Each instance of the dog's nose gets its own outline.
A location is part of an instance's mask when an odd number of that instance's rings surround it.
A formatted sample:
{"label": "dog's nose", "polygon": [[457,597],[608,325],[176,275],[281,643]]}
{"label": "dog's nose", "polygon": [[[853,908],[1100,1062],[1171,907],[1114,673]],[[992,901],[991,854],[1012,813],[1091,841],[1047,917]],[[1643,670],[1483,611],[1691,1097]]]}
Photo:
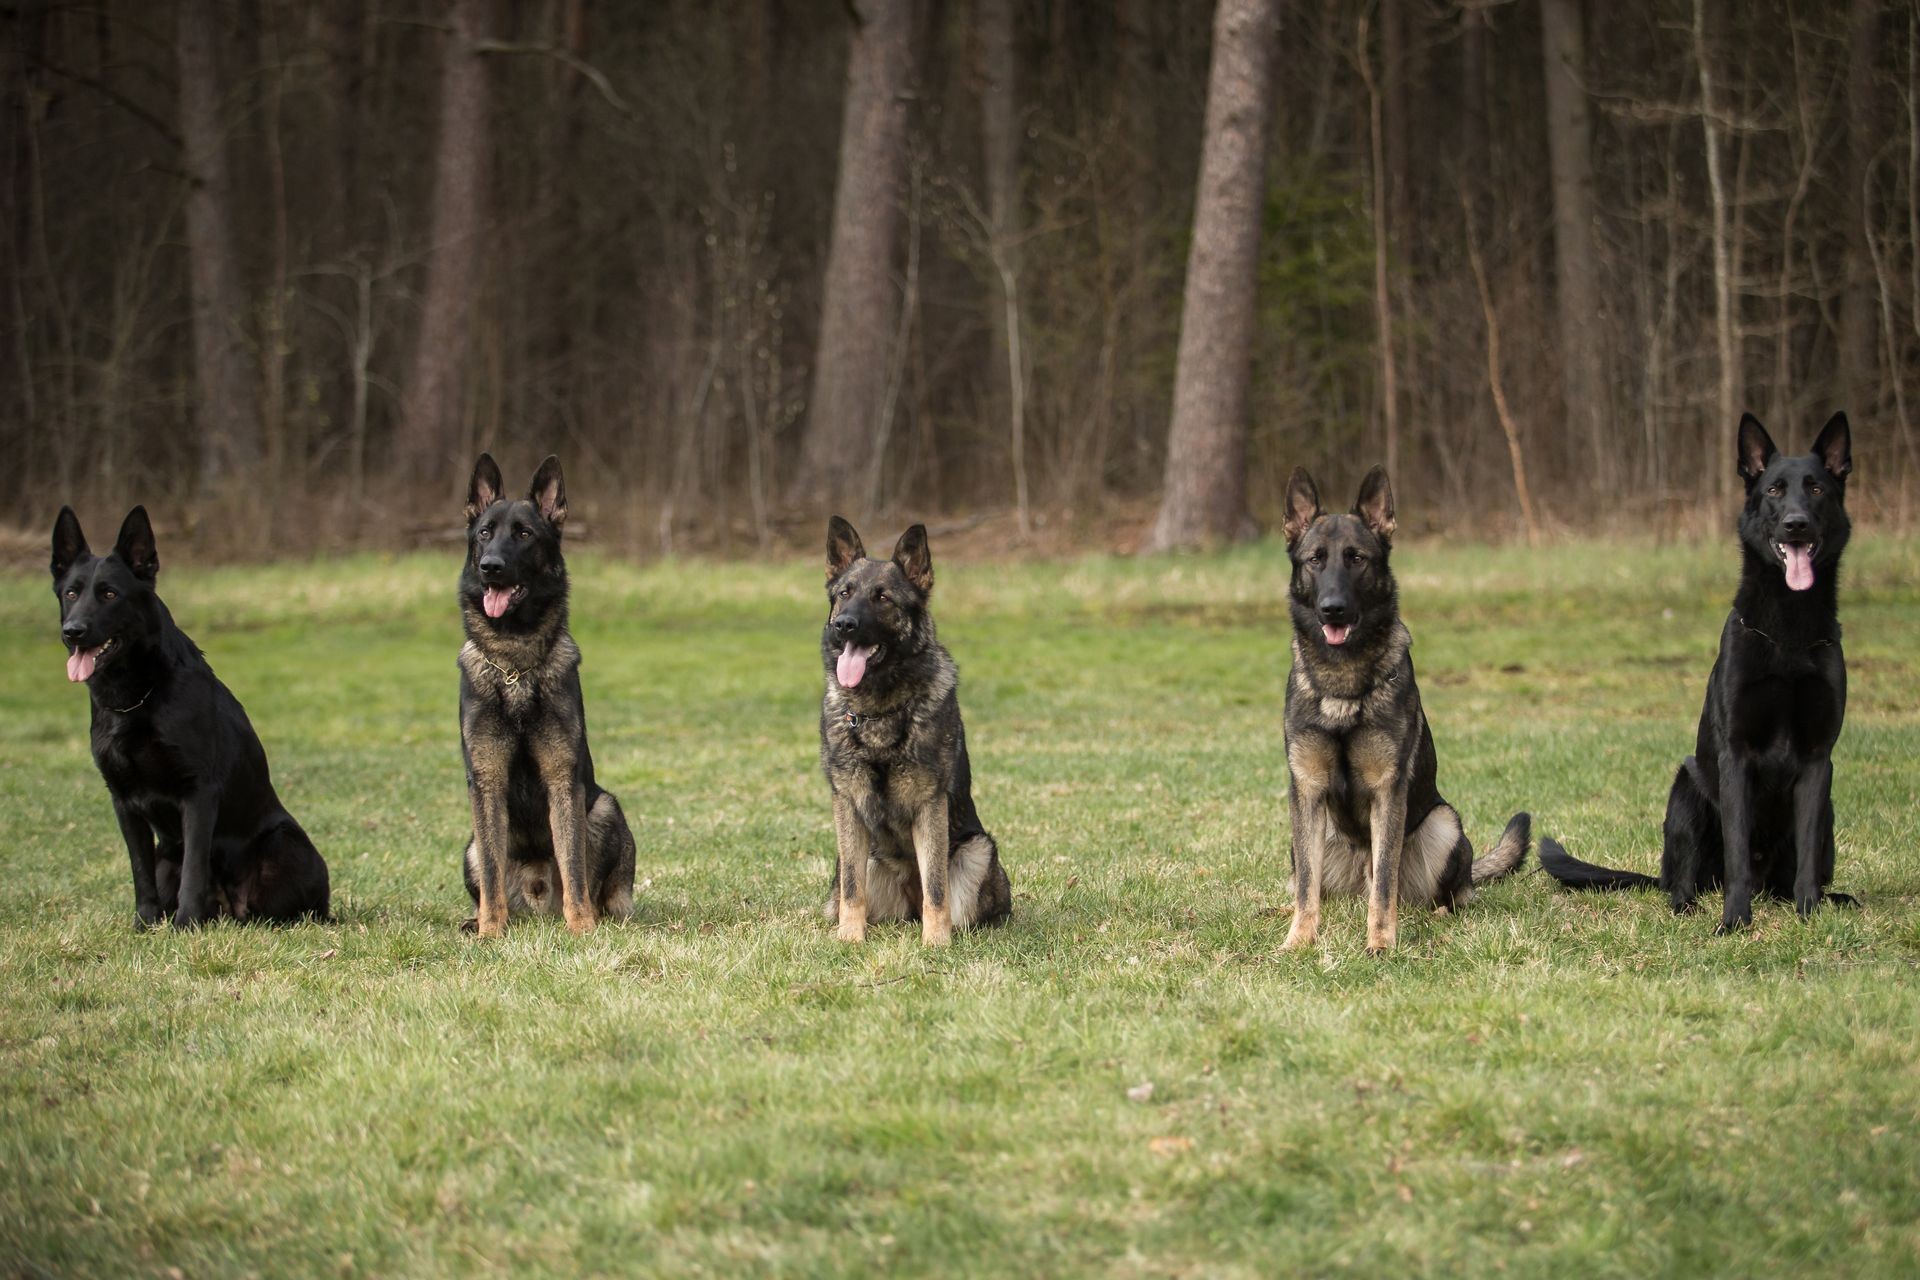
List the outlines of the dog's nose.
{"label": "dog's nose", "polygon": [[1799,535],[1809,533],[1811,529],[1811,521],[1805,513],[1794,512],[1786,515],[1782,521],[1782,533],[1789,535]]}
{"label": "dog's nose", "polygon": [[1349,621],[1350,606],[1346,600],[1339,598],[1322,598],[1318,605],[1318,611],[1323,621],[1334,623],[1343,623]]}
{"label": "dog's nose", "polygon": [[849,636],[857,628],[854,619],[844,615],[834,617],[831,624],[836,632],[842,636]]}
{"label": "dog's nose", "polygon": [[496,556],[485,556],[479,562],[479,571],[483,577],[496,577],[505,570],[505,562],[503,558]]}
{"label": "dog's nose", "polygon": [[76,621],[67,621],[62,626],[62,635],[65,640],[75,643],[85,635],[87,628],[86,624]]}

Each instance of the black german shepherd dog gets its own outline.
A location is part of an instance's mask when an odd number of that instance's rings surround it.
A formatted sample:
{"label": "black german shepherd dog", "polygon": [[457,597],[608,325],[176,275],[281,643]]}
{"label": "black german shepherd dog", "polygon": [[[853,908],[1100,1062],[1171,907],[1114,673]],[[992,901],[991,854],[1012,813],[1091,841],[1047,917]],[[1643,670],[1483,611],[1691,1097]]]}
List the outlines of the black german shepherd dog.
{"label": "black german shepherd dog", "polygon": [[946,945],[953,930],[1002,922],[1011,912],[1011,888],[994,840],[983,828],[970,793],[970,769],[957,692],[957,668],[938,638],[927,604],[934,580],[925,526],[915,525],[901,537],[890,560],[868,559],[858,533],[837,515],[829,523],[827,546],[828,617],[820,641],[826,675],[821,722],[821,763],[832,793],[838,859],[825,914],[843,942],[863,942],[869,922],[920,920],[923,944]]}
{"label": "black german shepherd dog", "polygon": [[242,707],[173,619],[155,589],[159,566],[153,530],[143,506],[130,511],[108,556],[93,556],[74,512],[63,506],[53,530],[51,568],[70,680],[87,684],[91,702],[92,756],[107,784],[131,863],[138,923],[145,929],[170,916],[174,927],[193,928],[218,917],[285,922],[329,916],[329,870],[308,837],[282,805],[273,787],[265,753]]}
{"label": "black german shepherd dog", "polygon": [[477,912],[462,928],[486,936],[504,935],[510,913],[562,914],[572,932],[590,931],[602,917],[626,918],[632,907],[636,846],[616,797],[597,785],[588,746],[577,647],[567,629],[568,580],[561,547],[566,501],[561,465],[553,455],[542,461],[525,500],[507,500],[496,461],[483,452],[473,470],[467,504],[468,552],[458,590],[467,640],[459,655],[462,742],[474,829],[463,857],[464,882]]}
{"label": "black german shepherd dog", "polygon": [[1732,609],[1725,622],[1698,726],[1695,753],[1683,761],[1668,796],[1660,877],[1600,867],[1574,859],[1550,841],[1542,841],[1541,864],[1561,884],[1586,890],[1660,886],[1678,913],[1692,912],[1699,890],[1725,886],[1720,934],[1750,924],[1755,890],[1792,901],[1803,918],[1826,899],[1856,906],[1850,895],[1826,892],[1835,868],[1830,754],[1843,725],[1847,679],[1837,614],[1838,568],[1851,529],[1844,507],[1845,482],[1851,470],[1849,423],[1839,412],[1823,428],[1808,455],[1782,456],[1760,422],[1749,413],[1740,422],[1735,460],[1747,493],[1738,526],[1743,566]]}
{"label": "black german shepherd dog", "polygon": [[1367,896],[1367,951],[1377,954],[1395,947],[1400,904],[1453,909],[1465,904],[1475,887],[1511,873],[1523,863],[1530,840],[1530,817],[1524,812],[1513,815],[1493,850],[1476,861],[1458,814],[1437,791],[1437,757],[1410,658],[1411,635],[1399,617],[1397,588],[1388,562],[1396,515],[1386,470],[1377,466],[1365,477],[1351,515],[1325,514],[1313,478],[1297,467],[1289,483],[1285,529],[1291,561],[1292,669],[1286,691],[1284,728],[1290,780],[1294,917],[1282,949],[1306,948],[1316,940],[1323,892]]}

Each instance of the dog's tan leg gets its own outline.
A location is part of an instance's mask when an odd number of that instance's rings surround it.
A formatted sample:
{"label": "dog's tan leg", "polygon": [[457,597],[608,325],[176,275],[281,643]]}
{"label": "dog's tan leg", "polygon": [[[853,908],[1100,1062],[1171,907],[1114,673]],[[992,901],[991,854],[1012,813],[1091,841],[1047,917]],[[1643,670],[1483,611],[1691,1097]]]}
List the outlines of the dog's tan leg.
{"label": "dog's tan leg", "polygon": [[1290,815],[1293,889],[1295,910],[1289,931],[1281,949],[1300,950],[1313,945],[1319,926],[1326,846],[1325,769],[1308,748],[1289,746],[1289,758],[1291,790]]}
{"label": "dog's tan leg", "polygon": [[577,934],[592,931],[598,924],[598,910],[589,892],[587,864],[587,811],[585,789],[578,779],[577,756],[573,742],[556,740],[535,740],[532,744],[535,764],[547,792],[551,840],[561,888],[562,912],[569,930]]}
{"label": "dog's tan leg", "polygon": [[505,867],[509,835],[504,776],[494,777],[491,770],[483,771],[477,763],[470,773],[469,789],[473,818],[474,871],[479,897],[476,912],[476,932],[483,937],[504,937],[507,928],[508,898]]}
{"label": "dog's tan leg", "polygon": [[952,907],[949,890],[949,863],[948,798],[943,794],[935,797],[915,814],[912,833],[922,886],[922,939],[924,945],[941,946],[950,942],[952,934]]}
{"label": "dog's tan leg", "polygon": [[1375,792],[1370,814],[1372,853],[1372,882],[1369,895],[1367,951],[1371,954],[1380,954],[1393,949],[1397,940],[1397,911],[1400,868],[1405,842],[1406,790],[1403,773],[1396,771],[1381,781]]}
{"label": "dog's tan leg", "polygon": [[849,799],[836,792],[833,798],[838,855],[838,940],[856,944],[865,940],[868,914],[867,888],[870,851],[870,835]]}

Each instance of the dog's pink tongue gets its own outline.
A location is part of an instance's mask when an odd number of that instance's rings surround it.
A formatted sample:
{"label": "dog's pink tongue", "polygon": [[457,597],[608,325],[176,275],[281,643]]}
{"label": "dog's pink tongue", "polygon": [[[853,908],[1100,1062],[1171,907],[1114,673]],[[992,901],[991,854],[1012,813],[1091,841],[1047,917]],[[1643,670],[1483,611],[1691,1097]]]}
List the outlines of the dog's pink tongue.
{"label": "dog's pink tongue", "polygon": [[874,651],[874,646],[861,647],[849,643],[842,651],[837,661],[836,672],[839,683],[845,688],[855,688],[863,679],[868,659]]}
{"label": "dog's pink tongue", "polygon": [[70,653],[67,663],[67,673],[71,682],[84,682],[90,679],[95,671],[100,648],[86,650],[76,650]]}
{"label": "dog's pink tongue", "polygon": [[512,594],[511,589],[498,587],[485,587],[483,597],[483,608],[489,618],[498,618],[504,615],[510,605]]}
{"label": "dog's pink tongue", "polygon": [[1786,558],[1786,581],[1791,590],[1806,591],[1814,585],[1814,574],[1811,562],[1811,548],[1805,545],[1786,545],[1784,549]]}
{"label": "dog's pink tongue", "polygon": [[1327,643],[1332,646],[1342,646],[1350,633],[1351,625],[1328,624],[1323,624],[1323,630]]}

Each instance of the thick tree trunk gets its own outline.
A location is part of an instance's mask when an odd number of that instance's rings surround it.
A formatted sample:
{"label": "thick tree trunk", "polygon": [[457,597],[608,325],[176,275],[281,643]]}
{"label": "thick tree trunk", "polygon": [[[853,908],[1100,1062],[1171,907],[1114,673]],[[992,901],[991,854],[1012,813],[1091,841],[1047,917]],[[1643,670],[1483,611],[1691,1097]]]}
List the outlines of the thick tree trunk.
{"label": "thick tree trunk", "polygon": [[797,502],[839,504],[856,495],[869,469],[868,453],[880,432],[898,300],[892,272],[900,219],[899,193],[905,162],[908,84],[912,74],[912,0],[847,0],[857,19],[851,33],[834,210],[813,384],[800,460],[789,498]]}
{"label": "thick tree trunk", "polygon": [[450,13],[451,28],[443,43],[439,117],[425,295],[408,378],[402,395],[397,457],[400,478],[413,481],[451,480],[462,474],[463,425],[468,413],[469,362],[484,236],[488,220],[488,192],[492,162],[488,69],[476,45],[487,37],[491,0],[455,0]]}
{"label": "thick tree trunk", "polygon": [[201,480],[212,481],[254,469],[262,457],[259,429],[242,330],[247,305],[229,215],[230,194],[216,50],[217,25],[210,0],[181,0],[177,13],[177,54],[180,89],[180,130],[190,187],[184,205],[189,258]]}
{"label": "thick tree trunk", "polygon": [[1866,173],[1885,126],[1875,118],[1875,72],[1884,0],[1851,0],[1848,17],[1848,66],[1846,82],[1847,134],[1845,188],[1842,206],[1846,211],[1844,274],[1840,340],[1843,408],[1862,417],[1870,413],[1876,398],[1876,285],[1867,242],[1869,212],[1865,198]]}
{"label": "thick tree trunk", "polygon": [[1271,118],[1279,0],[1220,0],[1215,17],[1203,152],[1185,294],[1162,505],[1144,549],[1152,551],[1197,546],[1253,536],[1256,530],[1247,509],[1245,479],[1248,390],[1267,146],[1265,136]]}
{"label": "thick tree trunk", "polygon": [[[1584,38],[1581,0],[1542,0],[1542,43],[1548,101],[1547,130],[1552,180],[1558,332],[1567,448],[1563,456],[1573,462],[1584,451],[1588,465],[1605,469],[1604,424],[1609,420],[1601,355],[1604,333],[1593,239],[1594,201],[1589,112],[1584,80]],[[1596,469],[1594,480],[1606,478]]]}

